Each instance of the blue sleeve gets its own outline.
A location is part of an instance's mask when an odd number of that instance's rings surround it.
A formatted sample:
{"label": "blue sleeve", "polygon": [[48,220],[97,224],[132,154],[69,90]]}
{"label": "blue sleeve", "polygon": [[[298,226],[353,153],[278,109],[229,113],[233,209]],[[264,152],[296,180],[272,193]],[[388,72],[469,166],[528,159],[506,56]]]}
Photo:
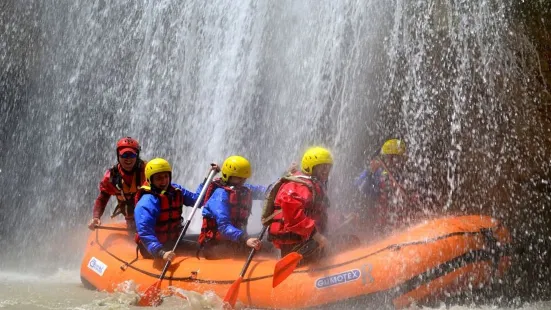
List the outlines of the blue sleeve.
{"label": "blue sleeve", "polygon": [[361,185],[365,182],[368,177],[368,172],[369,171],[365,170],[358,176],[359,177],[355,179],[354,183],[357,187],[361,187]]}
{"label": "blue sleeve", "polygon": [[358,189],[361,194],[367,197],[372,197],[376,195],[377,193],[376,184],[374,184],[374,180],[373,176],[368,170],[364,170],[360,175],[355,181],[354,183],[355,185]]}
{"label": "blue sleeve", "polygon": [[245,184],[245,186],[251,190],[252,198],[254,200],[261,200],[265,199],[265,195],[267,190],[267,187],[261,185],[257,185]]}
{"label": "blue sleeve", "polygon": [[147,249],[149,253],[155,256],[162,247],[162,245],[157,238],[155,231],[156,222],[159,215],[159,206],[160,202],[158,198],[150,194],[146,194],[141,197],[136,206],[134,214],[137,232],[141,240]]}
{"label": "blue sleeve", "polygon": [[230,216],[229,199],[228,193],[223,188],[218,188],[213,192],[202,211],[203,217],[215,218],[218,228],[218,230],[222,236],[234,242],[238,242],[245,232],[232,225]]}
{"label": "blue sleeve", "polygon": [[179,189],[181,192],[184,205],[188,206],[189,207],[193,207],[196,202],[197,198],[199,197],[200,191],[195,193],[192,192],[180,185],[175,183],[170,184],[175,188]]}
{"label": "blue sleeve", "polygon": [[202,191],[204,184],[205,183],[200,183],[197,188],[195,192],[197,195],[198,198],[199,196],[201,191]]}

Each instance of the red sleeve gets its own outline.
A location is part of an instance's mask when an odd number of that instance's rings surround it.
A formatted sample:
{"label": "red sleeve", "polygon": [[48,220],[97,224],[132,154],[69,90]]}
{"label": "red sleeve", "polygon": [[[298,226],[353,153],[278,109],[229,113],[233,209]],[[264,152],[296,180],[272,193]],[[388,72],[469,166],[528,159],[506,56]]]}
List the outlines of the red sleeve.
{"label": "red sleeve", "polygon": [[110,174],[109,170],[107,170],[104,176],[99,185],[99,194],[95,201],[93,211],[93,218],[101,218],[104,212],[110,197],[113,195],[116,195],[117,191],[115,187],[109,182]]}
{"label": "red sleeve", "polygon": [[109,199],[111,197],[110,195],[103,192],[100,192],[100,193],[96,199],[95,202],[93,210],[93,217],[96,218],[101,218],[104,212]]}
{"label": "red sleeve", "polygon": [[279,190],[275,200],[275,204],[281,206],[284,220],[285,229],[291,232],[295,233],[304,237],[307,240],[315,229],[315,221],[305,214],[305,208],[312,203],[312,194],[307,186],[294,182],[289,182],[284,184],[283,184]]}

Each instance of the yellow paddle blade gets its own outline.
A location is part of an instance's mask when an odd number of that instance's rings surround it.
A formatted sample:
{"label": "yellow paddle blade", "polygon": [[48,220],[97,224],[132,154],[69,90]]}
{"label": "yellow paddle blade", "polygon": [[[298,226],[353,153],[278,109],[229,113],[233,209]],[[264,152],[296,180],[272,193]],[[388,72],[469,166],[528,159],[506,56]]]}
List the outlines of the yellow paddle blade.
{"label": "yellow paddle blade", "polygon": [[273,280],[273,289],[286,279],[289,275],[293,273],[297,266],[300,261],[303,257],[302,255],[296,252],[291,252],[276,263],[274,271]]}

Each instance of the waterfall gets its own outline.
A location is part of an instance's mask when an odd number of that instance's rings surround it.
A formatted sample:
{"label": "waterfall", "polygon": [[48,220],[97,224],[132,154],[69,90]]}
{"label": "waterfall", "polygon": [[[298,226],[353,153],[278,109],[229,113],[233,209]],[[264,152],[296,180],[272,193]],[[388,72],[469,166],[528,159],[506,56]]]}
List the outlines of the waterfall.
{"label": "waterfall", "polygon": [[[2,58],[5,85],[12,95],[2,106],[6,137],[2,142],[2,187],[7,195],[2,195],[2,245],[10,247],[1,264],[12,267],[37,266],[36,257],[28,258],[29,248],[41,253],[39,261],[54,266],[78,262],[86,223],[90,216],[99,181],[104,171],[115,162],[114,144],[118,138],[128,135],[141,141],[144,158],[165,157],[173,163],[175,180],[192,190],[202,180],[210,162],[219,162],[233,153],[247,156],[253,165],[253,182],[267,185],[272,182],[311,145],[324,145],[334,150],[337,165],[349,170],[347,174],[335,173],[335,180],[349,180],[357,170],[348,157],[360,158],[354,150],[362,150],[364,131],[369,128],[369,99],[379,92],[379,81],[370,74],[375,66],[383,67],[382,44],[375,44],[387,30],[383,24],[373,25],[369,22],[386,14],[386,8],[374,3],[341,2],[337,3],[235,1],[230,4],[193,2],[157,1],[111,3],[107,1],[79,1],[64,3],[31,1],[4,3],[2,13],[3,36],[11,47]],[[57,259],[60,249],[70,249],[71,253]]]}
{"label": "waterfall", "polygon": [[220,162],[229,155],[238,154],[247,157],[253,165],[252,183],[270,184],[310,145],[324,145],[333,150],[335,161],[331,182],[334,208],[370,213],[370,209],[351,205],[352,182],[387,138],[402,137],[408,144],[407,186],[437,196],[442,204],[430,211],[440,214],[480,212],[513,222],[520,218],[516,209],[524,207],[519,183],[546,162],[543,151],[534,155],[533,150],[543,149],[545,128],[539,116],[541,83],[533,81],[538,55],[516,18],[513,1],[406,0],[324,1],[234,1],[230,2],[176,1],[74,1],[64,3],[56,1],[5,1],[0,6],[1,121],[0,160],[0,226],[1,268],[32,269],[78,266],[99,181],[105,170],[115,163],[114,143],[122,136],[131,136],[141,141],[143,158],[165,157],[173,164],[175,181],[193,190],[206,174],[209,162]]}

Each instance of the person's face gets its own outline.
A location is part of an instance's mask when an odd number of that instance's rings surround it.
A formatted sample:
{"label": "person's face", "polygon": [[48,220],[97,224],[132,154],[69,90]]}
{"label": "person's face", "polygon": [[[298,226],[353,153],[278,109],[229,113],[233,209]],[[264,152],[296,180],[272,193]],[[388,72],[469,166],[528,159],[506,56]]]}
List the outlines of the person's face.
{"label": "person's face", "polygon": [[137,159],[137,154],[130,152],[126,152],[123,154],[121,154],[117,157],[119,157],[119,162],[124,170],[127,171],[132,171],[136,163]]}
{"label": "person's face", "polygon": [[321,181],[327,181],[331,170],[333,165],[329,164],[320,164],[315,166],[314,166],[312,170],[312,176],[316,178]]}
{"label": "person's face", "polygon": [[170,173],[168,172],[160,172],[151,176],[151,179],[152,185],[161,190],[167,190],[170,184]]}
{"label": "person's face", "polygon": [[228,180],[228,185],[233,186],[239,187],[244,185],[246,181],[246,178],[239,177],[235,176],[230,176]]}

